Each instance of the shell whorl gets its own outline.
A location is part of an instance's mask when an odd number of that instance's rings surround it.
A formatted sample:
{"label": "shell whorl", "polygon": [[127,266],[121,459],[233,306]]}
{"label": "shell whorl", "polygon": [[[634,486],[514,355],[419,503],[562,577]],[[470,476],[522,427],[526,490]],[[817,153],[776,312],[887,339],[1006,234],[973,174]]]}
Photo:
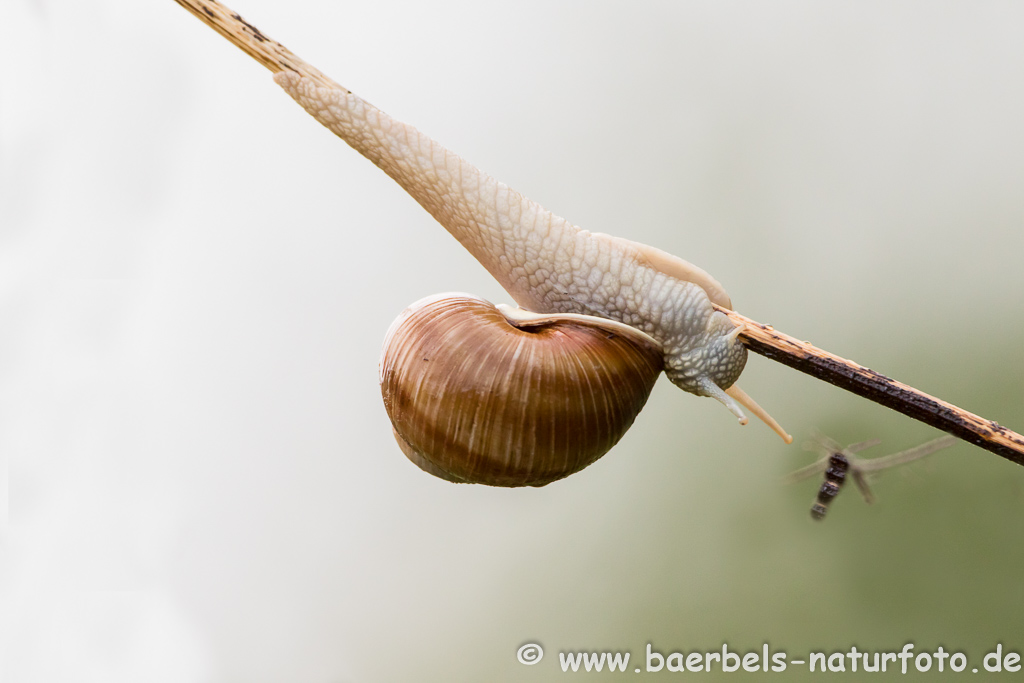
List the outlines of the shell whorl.
{"label": "shell whorl", "polygon": [[583,469],[607,452],[622,437],[644,405],[662,369],[662,351],[656,342],[624,325],[584,316],[508,316],[491,303],[469,295],[448,294],[429,297],[412,305],[396,319],[386,337],[380,364],[380,380],[384,402],[401,448],[420,468],[450,481],[506,486],[541,486]]}

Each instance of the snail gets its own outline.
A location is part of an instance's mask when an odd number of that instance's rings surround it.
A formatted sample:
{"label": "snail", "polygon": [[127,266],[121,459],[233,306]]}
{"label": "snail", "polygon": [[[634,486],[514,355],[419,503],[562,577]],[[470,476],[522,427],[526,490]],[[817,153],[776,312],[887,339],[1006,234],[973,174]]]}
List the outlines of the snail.
{"label": "snail", "polygon": [[661,372],[684,391],[720,401],[745,425],[744,406],[790,443],[793,439],[734,383],[744,368],[748,351],[737,339],[742,330],[712,304],[731,310],[731,300],[720,284],[704,270],[654,247],[578,228],[496,180],[409,125],[397,121],[344,88],[327,86],[287,69],[274,74],[275,81],[311,115],[395,180],[466,248],[510,294],[519,308],[500,308],[468,295],[430,297],[415,304],[400,315],[388,332],[380,364],[382,394],[401,449],[419,467],[446,480],[504,486],[543,485],[582,469],[608,451],[631,425]]}

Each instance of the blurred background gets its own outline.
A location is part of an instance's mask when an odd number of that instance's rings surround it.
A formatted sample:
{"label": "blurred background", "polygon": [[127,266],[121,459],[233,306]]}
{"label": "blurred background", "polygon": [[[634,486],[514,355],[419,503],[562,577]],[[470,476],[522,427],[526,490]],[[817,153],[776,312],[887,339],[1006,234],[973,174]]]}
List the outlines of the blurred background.
{"label": "blurred background", "polygon": [[[10,480],[4,535],[5,666],[15,681],[560,681],[560,650],[628,650],[639,667],[647,642],[662,653],[712,650],[805,653],[865,650],[963,651],[973,667],[997,645],[1024,652],[1024,469],[965,443],[878,479],[873,507],[844,490],[823,524],[807,514],[819,481],[784,487],[779,478],[816,458],[798,446],[816,429],[844,443],[880,437],[880,456],[938,436],[925,426],[752,354],[741,384],[797,438],[788,448],[760,423],[741,428],[721,405],[680,392],[662,378],[633,428],[610,454],[579,474],[541,489],[507,490],[449,484],[416,470],[397,449],[379,395],[376,360],[387,325],[406,305],[430,293],[454,290],[509,301],[481,267],[386,176],[303,113],[255,63],[171,1],[4,0],[0,19],[0,448]],[[343,84],[579,226],[656,245],[706,268],[726,286],[740,312],[1013,428],[1024,431],[1024,7],[1017,2],[539,2],[232,0],[232,9]],[[518,664],[515,651],[527,641],[542,644],[548,656],[534,667]],[[811,679],[804,667],[790,667],[789,679]]]}

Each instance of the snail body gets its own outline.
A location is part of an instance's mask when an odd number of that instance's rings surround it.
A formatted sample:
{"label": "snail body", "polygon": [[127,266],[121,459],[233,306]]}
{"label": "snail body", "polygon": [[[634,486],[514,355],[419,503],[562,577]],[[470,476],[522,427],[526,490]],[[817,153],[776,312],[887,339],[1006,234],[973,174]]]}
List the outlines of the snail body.
{"label": "snail body", "polygon": [[627,240],[580,229],[493,178],[411,126],[395,120],[347,90],[320,86],[295,72],[284,71],[274,75],[275,81],[316,119],[387,173],[429,212],[496,278],[521,308],[538,313],[573,313],[613,319],[643,331],[662,344],[666,376],[689,393],[716,398],[741,417],[739,405],[723,392],[737,379],[746,361],[746,349],[737,340],[739,329],[723,314],[712,307],[712,300],[729,309],[732,305],[722,286],[703,270],[665,252]]}
{"label": "snail body", "polygon": [[[674,384],[695,395],[716,398],[746,424],[740,403],[766,421],[789,442],[791,438],[734,384],[746,363],[747,350],[737,339],[741,331],[715,305],[731,309],[731,301],[719,283],[703,270],[666,252],[624,239],[580,229],[493,178],[411,126],[395,120],[342,87],[326,87],[291,70],[275,73],[275,81],[312,116],[387,173],[435,218],[500,282],[524,312],[560,317],[547,323],[563,343],[542,345],[543,352],[525,354],[547,372],[569,362],[549,360],[567,347],[580,354],[591,344],[608,347],[592,357],[602,360],[622,354],[622,341],[637,347],[631,352],[647,358],[657,348],[660,367]],[[619,391],[628,382],[618,379],[606,388],[599,381],[609,373],[598,360],[580,381],[605,393],[600,400],[623,405],[614,409],[631,417],[596,427],[578,422],[581,404],[550,423],[544,414],[551,404],[539,390],[552,391],[560,382],[509,381],[530,390],[522,396],[510,392],[492,412],[457,400],[446,409],[412,410],[406,397],[426,395],[394,383],[420,381],[414,368],[392,363],[405,334],[426,334],[425,328],[395,323],[382,358],[382,390],[400,445],[413,461],[442,478],[500,485],[541,485],[586,466],[614,444],[630,424],[651,390],[650,363],[630,381],[646,392]],[[526,412],[520,427],[527,433],[563,434],[566,440],[583,440],[594,432],[603,434],[594,449],[568,455],[537,442],[518,451],[493,456],[501,466],[488,469],[484,452],[460,444],[486,432],[493,443],[501,443],[507,413],[523,412],[522,401],[548,407]],[[423,419],[428,412],[434,416],[430,440],[403,421]],[[460,351],[491,359],[495,349],[478,341]],[[471,464],[460,470],[448,452],[458,451]],[[609,333],[602,325],[626,325],[636,333]],[[563,459],[553,470],[537,465],[541,460]],[[525,363],[515,363],[515,372],[535,377]],[[598,401],[597,395],[578,392],[578,402]],[[532,458],[536,463],[525,469],[514,464]],[[544,334],[528,333],[524,339],[541,340]],[[454,384],[443,391],[459,393]]]}

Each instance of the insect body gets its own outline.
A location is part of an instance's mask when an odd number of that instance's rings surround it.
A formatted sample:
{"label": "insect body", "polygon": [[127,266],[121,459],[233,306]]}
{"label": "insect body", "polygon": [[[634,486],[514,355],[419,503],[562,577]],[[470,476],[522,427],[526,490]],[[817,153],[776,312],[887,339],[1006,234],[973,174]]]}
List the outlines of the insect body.
{"label": "insect body", "polygon": [[832,501],[839,492],[845,482],[849,466],[849,460],[840,452],[833,452],[828,459],[829,465],[825,472],[825,479],[820,488],[815,502],[811,509],[811,516],[819,520],[824,518]]}
{"label": "insect body", "polygon": [[809,445],[809,449],[823,452],[823,457],[816,462],[792,473],[785,478],[786,483],[796,483],[824,470],[824,479],[811,510],[811,516],[816,520],[822,520],[848,477],[852,478],[867,503],[874,503],[874,497],[867,482],[867,474],[911,462],[952,445],[957,439],[952,436],[943,436],[911,449],[880,458],[870,459],[859,458],[854,454],[879,444],[881,440],[875,439],[854,444],[844,448],[830,438],[818,436]]}

